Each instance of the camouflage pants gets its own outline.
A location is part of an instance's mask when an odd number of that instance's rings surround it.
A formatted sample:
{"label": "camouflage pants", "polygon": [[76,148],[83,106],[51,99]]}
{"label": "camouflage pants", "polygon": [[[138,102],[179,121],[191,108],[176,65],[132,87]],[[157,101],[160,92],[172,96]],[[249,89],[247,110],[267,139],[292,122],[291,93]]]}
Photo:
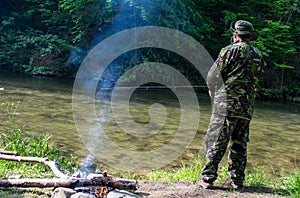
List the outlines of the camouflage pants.
{"label": "camouflage pants", "polygon": [[206,160],[205,165],[201,172],[201,179],[207,182],[212,182],[216,180],[217,174],[218,166],[226,151],[229,142],[228,169],[229,176],[235,184],[243,184],[244,179],[245,175],[244,172],[246,167],[247,157],[247,143],[249,140],[249,128],[250,120],[244,118],[232,117],[221,116],[214,113],[211,118],[205,141],[206,147]]}

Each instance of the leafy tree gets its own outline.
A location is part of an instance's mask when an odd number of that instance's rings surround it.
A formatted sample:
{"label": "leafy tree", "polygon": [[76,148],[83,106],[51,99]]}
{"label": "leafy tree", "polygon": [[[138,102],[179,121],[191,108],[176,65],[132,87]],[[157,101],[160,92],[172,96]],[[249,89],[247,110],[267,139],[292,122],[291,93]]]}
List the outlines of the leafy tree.
{"label": "leafy tree", "polygon": [[[70,54],[78,65],[89,49],[109,36],[120,31],[138,26],[151,25],[167,27],[181,31],[188,34],[200,42],[210,53],[215,59],[220,49],[230,43],[231,34],[228,27],[232,21],[243,19],[251,21],[260,34],[258,40],[252,43],[262,51],[266,63],[265,72],[261,81],[261,95],[278,95],[282,98],[291,99],[300,95],[300,54],[299,50],[300,40],[299,0],[276,0],[271,2],[267,0],[258,1],[254,0],[245,1],[231,0],[155,0],[149,1],[139,0],[14,0],[2,0],[0,4],[0,68],[8,69],[19,72],[26,72],[31,74],[56,75],[70,74],[78,69],[72,65]],[[147,61],[156,61],[172,65],[190,79],[192,83],[199,84],[199,74],[181,57],[165,51],[154,49],[145,49],[140,51],[133,51],[126,54],[115,61],[116,65],[112,70],[118,69],[125,71],[124,65],[131,67],[135,64]]]}
{"label": "leafy tree", "polygon": [[[60,75],[69,74],[72,68],[65,66],[72,46],[83,41],[87,43],[91,40],[91,34],[95,31],[95,27],[102,23],[102,16],[105,15],[101,1],[90,1],[53,0],[19,0],[10,2],[0,2],[1,6],[6,3],[5,7],[9,10],[1,15],[0,38],[2,49],[0,53],[0,67],[18,72],[23,72],[41,75]],[[97,25],[95,21],[100,21]]]}
{"label": "leafy tree", "polygon": [[280,96],[284,98],[296,96],[294,95],[295,89],[299,89],[293,81],[296,80],[299,82],[299,77],[297,80],[297,71],[296,67],[298,67],[299,59],[296,55],[299,54],[299,46],[297,43],[297,36],[299,39],[299,28],[296,26],[300,24],[297,18],[300,2],[298,1],[293,2],[289,0],[278,0],[274,2],[269,18],[264,20],[260,32],[260,36],[256,44],[262,51],[268,66],[266,68],[266,75],[274,78],[264,78],[262,86],[276,90],[279,90]]}
{"label": "leafy tree", "polygon": [[58,7],[64,11],[67,17],[65,21],[65,28],[67,28],[70,30],[68,32],[72,39],[72,43],[77,43],[83,40],[87,35],[90,36],[94,33],[95,29],[103,23],[105,14],[106,14],[105,10],[105,6],[104,2],[100,1],[92,0],[59,0]]}

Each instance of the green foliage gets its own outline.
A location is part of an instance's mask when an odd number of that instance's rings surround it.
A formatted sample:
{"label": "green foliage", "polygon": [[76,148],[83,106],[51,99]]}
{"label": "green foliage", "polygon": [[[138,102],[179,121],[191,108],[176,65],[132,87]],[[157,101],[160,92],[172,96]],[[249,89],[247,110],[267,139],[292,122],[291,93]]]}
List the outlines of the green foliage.
{"label": "green foliage", "polygon": [[252,186],[258,187],[259,186],[269,186],[270,184],[270,180],[266,178],[266,174],[267,175],[264,170],[264,167],[253,167],[248,173],[246,176],[245,181],[246,183]]}
{"label": "green foliage", "polygon": [[297,198],[300,197],[300,172],[298,171],[294,171],[293,173],[288,176],[285,177],[284,176],[282,184],[283,183],[282,189],[283,188],[287,190],[281,190],[280,192],[284,194],[286,194],[293,198]]}
{"label": "green foliage", "polygon": [[157,170],[150,173],[149,179],[152,180],[168,180],[177,181],[182,180],[187,181],[191,181],[195,182],[199,180],[200,176],[200,171],[203,165],[203,159],[199,158],[197,159],[195,159],[192,165],[186,165],[183,161],[180,168],[163,170]]}
{"label": "green foliage", "polygon": [[66,17],[67,15],[66,22],[67,26],[70,30],[69,29],[69,34],[72,38],[72,43],[77,43],[83,40],[85,36],[90,36],[89,32],[102,24],[105,12],[105,5],[103,1],[89,0],[59,0],[58,5],[59,9],[66,11]]}
{"label": "green foliage", "polygon": [[[17,127],[15,123],[15,115],[17,110],[18,104],[10,103],[2,103],[2,107],[8,119],[7,124],[0,129],[1,134],[0,139],[0,147],[6,150],[11,151],[17,151],[20,156],[26,156],[39,157],[43,158],[46,157],[50,160],[56,161],[62,170],[67,173],[72,173],[72,170],[78,166],[76,163],[76,157],[71,155],[67,157],[64,154],[61,149],[50,144],[50,138],[51,136],[47,134],[43,134],[39,136],[25,136],[25,127]],[[41,164],[37,163],[33,164],[27,163],[20,163],[4,161],[0,161],[1,166],[0,177],[6,177],[8,173],[21,174],[29,177],[36,176],[41,177],[44,175],[50,175],[49,168]]]}
{"label": "green foliage", "polygon": [[255,44],[263,53],[266,62],[268,66],[265,69],[266,76],[262,79],[262,86],[267,89],[279,90],[279,95],[281,99],[287,98],[291,98],[292,101],[295,96],[289,90],[289,88],[298,89],[299,85],[294,84],[293,82],[299,82],[298,74],[297,67],[299,60],[295,55],[299,53],[299,48],[297,42],[297,38],[299,34],[299,29],[297,28],[299,21],[296,17],[299,6],[299,1],[282,0],[274,1],[273,8],[269,11],[270,14],[263,22],[262,28],[259,30],[260,36]]}
{"label": "green foliage", "polygon": [[[300,39],[299,0],[276,0],[271,2],[266,0],[259,1],[251,0],[247,1],[207,0],[202,1],[194,0],[155,0],[151,1],[115,0],[21,0],[17,2],[11,0],[9,4],[4,1],[0,3],[0,44],[2,48],[0,55],[0,68],[37,75],[74,75],[77,69],[67,63],[71,48],[75,46],[87,50],[96,31],[101,34],[100,38],[105,38],[118,31],[138,26],[150,25],[167,27],[181,31],[190,35],[197,40],[216,58],[220,49],[230,43],[231,34],[229,30],[229,25],[232,21],[243,19],[251,21],[260,35],[258,39],[253,44],[262,51],[266,63],[265,72],[260,81],[260,86],[265,89],[279,90],[280,99],[299,97],[299,92],[294,96],[295,91],[290,92],[289,89],[298,90],[300,86],[300,59],[299,53]],[[192,84],[199,84],[199,73],[186,64],[179,56],[169,58],[173,53],[150,51],[140,54],[141,60],[162,62],[173,66],[187,77],[192,80]],[[120,61],[118,65],[127,65],[131,60],[126,59],[122,64]],[[153,75],[162,75],[158,73]]]}
{"label": "green foliage", "polygon": [[14,71],[36,74],[54,75],[56,71],[57,72],[63,69],[60,67],[61,57],[64,54],[70,49],[69,45],[63,40],[56,35],[47,34],[45,35],[40,31],[34,30],[29,30],[25,33],[20,31],[16,32],[9,33],[6,39],[8,42],[4,43],[3,47],[5,50],[0,52],[0,57],[3,65],[10,65]]}
{"label": "green foliage", "polygon": [[[103,16],[106,16],[107,11],[104,3],[100,1],[88,0],[90,1],[78,1],[48,0],[44,1],[40,0],[21,0],[20,3],[6,5],[8,14],[6,15],[0,15],[1,24],[0,27],[0,42],[2,49],[0,53],[0,68],[8,69],[17,72],[23,72],[36,75],[72,75],[73,69],[70,67],[66,67],[66,62],[71,49],[73,45],[79,42],[89,43],[95,30],[103,23]],[[6,2],[0,2],[1,6]]]}
{"label": "green foliage", "polygon": [[[294,44],[293,37],[291,33],[292,29],[290,25],[286,24],[283,24],[283,23],[279,21],[265,20],[266,26],[262,29],[260,31],[260,36],[256,44],[263,52],[264,56],[269,57],[271,56],[274,57],[278,56],[278,59],[275,59],[278,61],[283,60],[287,60],[283,57],[296,53],[296,47]],[[276,63],[275,61],[272,63]]]}

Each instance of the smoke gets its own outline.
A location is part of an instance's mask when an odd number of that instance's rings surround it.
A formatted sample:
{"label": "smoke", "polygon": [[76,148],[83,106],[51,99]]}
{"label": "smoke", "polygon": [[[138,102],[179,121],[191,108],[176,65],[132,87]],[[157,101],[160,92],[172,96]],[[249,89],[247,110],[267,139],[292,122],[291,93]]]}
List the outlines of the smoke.
{"label": "smoke", "polygon": [[66,64],[70,66],[71,66],[75,67],[80,65],[87,54],[87,50],[85,50],[81,47],[77,46],[72,48],[68,59]]}
{"label": "smoke", "polygon": [[[112,18],[106,19],[106,23],[102,24],[96,31],[92,38],[90,43],[86,45],[80,44],[72,48],[68,59],[66,65],[74,67],[79,67],[82,62],[88,53],[98,44],[105,39],[112,35],[125,30],[137,27],[149,25],[150,18],[151,14],[151,10],[155,10],[158,4],[154,1],[138,0],[121,0],[117,1],[106,1],[106,7],[110,7],[115,13]],[[135,65],[141,62],[137,57],[137,53],[134,49],[134,51],[126,53],[126,56],[121,56],[109,67],[104,71],[98,84],[97,94],[101,88],[113,88],[115,85],[115,83],[125,70],[129,67],[128,64]],[[118,48],[122,46],[106,46],[112,48]],[[105,94],[107,94],[107,89]]]}
{"label": "smoke", "polygon": [[95,157],[94,156],[89,154],[89,155],[82,160],[81,165],[79,171],[75,174],[79,174],[75,176],[78,176],[76,177],[86,178],[89,174],[94,173],[97,167],[97,166],[94,161],[95,161]]}

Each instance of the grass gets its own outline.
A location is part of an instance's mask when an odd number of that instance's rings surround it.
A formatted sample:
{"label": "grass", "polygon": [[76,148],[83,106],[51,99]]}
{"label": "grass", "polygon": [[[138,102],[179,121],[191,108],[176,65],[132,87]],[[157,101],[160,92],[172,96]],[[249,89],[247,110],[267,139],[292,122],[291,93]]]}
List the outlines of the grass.
{"label": "grass", "polygon": [[13,198],[21,198],[24,196],[20,194],[20,192],[12,190],[10,191],[0,191],[0,197]]}
{"label": "grass", "polygon": [[[58,148],[57,146],[51,144],[50,141],[51,136],[48,134],[43,134],[39,136],[25,136],[25,127],[20,127],[16,126],[15,121],[15,117],[18,105],[13,103],[2,103],[2,107],[7,117],[7,122],[3,125],[0,126],[0,148],[9,151],[16,151],[21,156],[26,156],[46,158],[50,160],[56,161],[61,171],[69,175],[73,173],[73,169],[78,167],[76,157],[71,155],[67,156],[62,152],[62,148]],[[12,161],[0,160],[0,178],[2,179],[13,178],[17,176],[22,176],[22,178],[52,178],[53,176],[52,172],[50,168],[40,163],[14,162]],[[14,190],[6,191],[1,190],[0,193],[0,197],[17,197],[18,192],[14,192]],[[36,197],[36,193],[33,192],[32,194]]]}
{"label": "grass", "polygon": [[257,187],[262,186],[269,186],[273,183],[271,183],[271,179],[269,178],[268,177],[263,166],[259,166],[261,167],[254,167],[248,171],[248,172],[245,178],[245,183],[249,185]]}
{"label": "grass", "polygon": [[[277,173],[270,173],[265,171],[265,167],[261,166],[256,166],[252,167],[249,167],[246,172],[245,181],[245,186],[251,186],[251,188],[267,188],[274,189],[271,191],[275,194],[287,196],[293,198],[300,198],[300,170],[296,169],[290,173],[281,173],[281,175]],[[138,174],[127,172],[123,172],[119,170],[115,171],[112,175],[122,178],[156,181],[158,180],[165,181],[183,181],[191,183],[196,183],[200,178],[200,172],[202,168],[204,163],[204,159],[196,157],[192,164],[188,165],[183,162],[180,167],[176,168],[172,168],[168,167],[163,169],[155,170],[151,171],[150,173]],[[227,167],[220,167],[218,171],[218,178],[215,184],[221,184],[224,179],[228,177]]]}
{"label": "grass", "polygon": [[193,182],[199,180],[199,174],[203,164],[203,161],[198,159],[195,159],[193,163],[193,165],[186,165],[183,161],[180,168],[176,168],[172,169],[169,168],[165,170],[159,170],[153,171],[149,174],[148,179],[153,180],[166,180],[179,181],[177,180],[191,181]]}
{"label": "grass", "polygon": [[[283,176],[273,175],[265,172],[263,165],[259,167],[250,168],[246,171],[245,184],[246,186],[257,187],[266,187],[274,189],[274,194],[285,195],[294,198],[300,198],[300,170],[296,169],[290,173]],[[201,170],[203,163],[203,159],[199,159],[195,160],[194,163],[188,166],[184,164],[179,168],[173,169],[156,170],[151,172],[147,179],[152,180],[166,180],[177,181],[181,180],[186,181],[196,182],[200,179],[199,174]],[[227,167],[220,167],[218,171],[218,178],[216,183],[221,183],[224,179],[228,177]]]}
{"label": "grass", "polygon": [[300,196],[300,171],[296,171],[296,170],[291,174],[287,176],[283,177],[283,184],[284,190],[280,191],[280,193],[287,194],[291,196],[293,198],[299,198]]}

